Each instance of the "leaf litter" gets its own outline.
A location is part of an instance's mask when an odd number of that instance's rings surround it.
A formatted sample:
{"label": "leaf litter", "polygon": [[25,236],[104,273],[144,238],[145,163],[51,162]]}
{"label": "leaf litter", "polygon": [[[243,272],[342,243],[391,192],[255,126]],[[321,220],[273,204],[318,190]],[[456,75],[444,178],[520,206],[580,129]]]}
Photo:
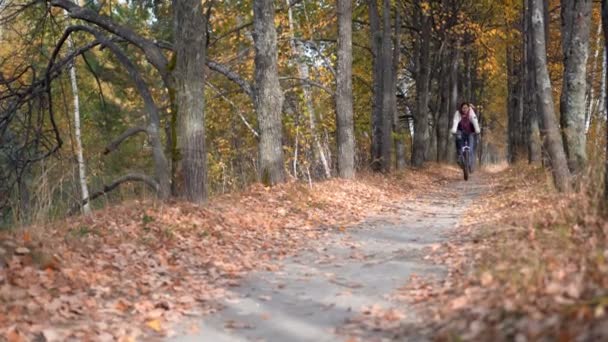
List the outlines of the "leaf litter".
{"label": "leaf litter", "polygon": [[[269,189],[257,184],[242,192],[219,196],[202,206],[179,202],[161,204],[150,201],[133,201],[101,210],[88,217],[75,217],[41,226],[34,226],[11,232],[2,232],[0,236],[0,336],[9,341],[53,340],[62,341],[78,340],[121,341],[152,340],[171,335],[176,323],[220,310],[218,302],[229,295],[229,288],[238,284],[248,272],[258,269],[278,271],[277,262],[331,231],[343,231],[368,216],[393,212],[395,204],[417,197],[417,193],[446,182],[442,173],[410,170],[390,176],[361,175],[357,181],[331,180],[315,184],[310,188],[300,183],[290,183]],[[397,312],[377,313],[389,318],[400,317]],[[236,328],[237,324],[228,324],[228,328]]]}
{"label": "leaf litter", "polygon": [[449,270],[447,278],[441,281],[414,277],[395,295],[396,299],[408,302],[422,313],[424,318],[419,326],[402,326],[390,331],[400,338],[411,338],[413,333],[438,341],[466,340],[511,341],[576,341],[608,339],[608,321],[606,313],[608,305],[608,223],[600,214],[597,204],[597,192],[587,189],[566,196],[555,193],[548,184],[546,173],[539,169],[527,166],[520,166],[482,176],[490,188],[470,208],[451,240],[429,251],[427,258],[446,265]]}

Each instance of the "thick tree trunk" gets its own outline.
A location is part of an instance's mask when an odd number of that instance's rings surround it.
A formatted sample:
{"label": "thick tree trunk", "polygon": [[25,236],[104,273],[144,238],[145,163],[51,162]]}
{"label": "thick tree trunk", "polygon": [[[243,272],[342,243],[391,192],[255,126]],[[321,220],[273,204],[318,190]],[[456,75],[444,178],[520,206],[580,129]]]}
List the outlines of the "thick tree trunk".
{"label": "thick tree trunk", "polygon": [[274,21],[275,9],[273,0],[254,0],[254,15],[255,75],[254,103],[258,118],[260,137],[259,150],[260,176],[263,183],[267,185],[274,185],[285,181],[282,139],[282,126],[281,115],[284,98],[279,82],[277,56],[277,36]]}
{"label": "thick tree trunk", "polygon": [[538,105],[536,99],[536,88],[533,46],[531,23],[531,0],[526,0],[525,7],[525,30],[524,34],[525,44],[525,82],[526,88],[525,95],[526,107],[527,109],[524,114],[526,125],[526,140],[528,148],[528,163],[535,163],[540,162],[542,157],[541,142],[538,118]]}
{"label": "thick tree trunk", "polygon": [[412,165],[416,167],[422,166],[427,157],[427,150],[429,143],[429,114],[428,110],[430,67],[430,51],[431,29],[432,22],[428,16],[421,14],[422,32],[418,46],[420,50],[418,57],[418,68],[416,77],[417,105],[415,117],[414,138],[412,160]]}
{"label": "thick tree trunk", "polygon": [[206,33],[206,21],[204,17],[201,0],[173,0],[174,18],[174,29],[176,61],[174,76],[176,91],[178,126],[179,132],[177,137],[181,160],[184,186],[181,192],[189,201],[197,203],[207,199],[207,172],[205,134],[204,93],[204,76]]}
{"label": "thick tree trunk", "polygon": [[336,94],[335,99],[336,103],[338,156],[338,170],[340,177],[349,179],[354,177],[355,173],[354,157],[355,153],[354,124],[353,114],[352,63],[353,59],[352,50],[352,0],[337,0],[338,28],[337,68],[336,83]]}
{"label": "thick tree trunk", "polygon": [[302,88],[309,118],[309,124],[313,141],[317,150],[318,157],[324,171],[326,179],[331,177],[331,170],[317,131],[316,117],[316,113],[312,99],[312,96],[310,86],[305,80],[309,80],[309,69],[307,64],[301,61],[304,53],[296,42],[295,37],[295,28],[292,10],[290,4],[290,0],[286,0],[286,4],[288,7],[288,15],[290,34],[291,39],[290,43],[293,59],[297,65]]}
{"label": "thick tree trunk", "polygon": [[522,61],[517,58],[518,53],[516,48],[512,46],[507,46],[507,67],[509,76],[508,81],[508,157],[509,163],[516,163],[524,158],[526,148],[522,138],[523,134],[522,120],[523,116],[523,78],[521,65]]}
{"label": "thick tree trunk", "polygon": [[[90,204],[88,200],[89,196],[89,192],[87,184],[86,173],[86,166],[83,154],[82,138],[81,137],[80,110],[79,91],[77,79],[76,64],[74,59],[69,68],[69,73],[71,88],[72,88],[73,98],[74,122],[75,145],[76,152],[79,175],[79,180],[81,191],[82,200],[87,202],[82,207],[84,215],[90,215],[91,211]],[[72,37],[69,37],[67,41],[68,47],[68,52],[73,52],[74,46]],[[66,12],[66,17],[69,19]]]}
{"label": "thick tree trunk", "polygon": [[380,19],[376,0],[368,0],[368,8],[369,12],[371,44],[373,56],[372,67],[372,74],[373,79],[372,84],[373,93],[372,106],[372,138],[371,155],[372,161],[371,166],[374,171],[382,171],[382,149],[383,107],[382,109],[383,96],[382,85],[383,87],[382,72],[382,32],[380,24]]}
{"label": "thick tree trunk", "polygon": [[395,136],[394,140],[396,161],[396,169],[399,170],[404,169],[406,165],[405,148],[405,137],[403,124],[399,121],[399,114],[397,106],[397,89],[399,78],[399,74],[401,51],[401,14],[397,5],[395,8],[394,40],[392,73],[393,73],[392,81],[391,100],[391,107],[393,110],[393,124]]}
{"label": "thick tree trunk", "polygon": [[577,174],[585,165],[587,159],[586,150],[585,119],[585,102],[588,50],[588,42],[590,34],[592,0],[561,0],[562,30],[562,44],[564,55],[564,76],[560,104],[562,133],[570,171]]}
{"label": "thick tree trunk", "polygon": [[382,46],[382,120],[382,170],[389,173],[392,163],[392,125],[395,112],[394,104],[397,102],[393,101],[396,91],[393,79],[394,75],[393,68],[393,57],[391,33],[390,12],[390,0],[383,0],[383,23]]}
{"label": "thick tree trunk", "polygon": [[549,156],[555,185],[559,191],[564,192],[569,191],[570,187],[570,175],[559,129],[555,115],[551,84],[547,67],[547,60],[545,35],[545,31],[542,0],[532,0],[532,24],[534,47],[534,54],[536,78],[537,100],[540,104],[542,110],[541,115],[545,132],[544,137]]}
{"label": "thick tree trunk", "polygon": [[440,92],[440,98],[437,118],[437,122],[435,123],[437,139],[437,162],[448,162],[448,148],[450,112],[449,101],[450,82],[449,82],[451,66],[449,49],[445,49],[445,51],[442,51],[441,58],[442,62],[441,71],[438,81],[439,81],[438,91]]}

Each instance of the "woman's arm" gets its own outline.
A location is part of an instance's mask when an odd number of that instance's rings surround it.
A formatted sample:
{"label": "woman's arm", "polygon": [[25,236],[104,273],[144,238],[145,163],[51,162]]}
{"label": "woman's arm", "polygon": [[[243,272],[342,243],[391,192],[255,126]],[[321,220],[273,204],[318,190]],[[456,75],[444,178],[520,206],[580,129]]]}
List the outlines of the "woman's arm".
{"label": "woman's arm", "polygon": [[471,120],[474,126],[475,132],[476,134],[480,134],[480,127],[478,119],[476,114],[472,109],[471,111]]}

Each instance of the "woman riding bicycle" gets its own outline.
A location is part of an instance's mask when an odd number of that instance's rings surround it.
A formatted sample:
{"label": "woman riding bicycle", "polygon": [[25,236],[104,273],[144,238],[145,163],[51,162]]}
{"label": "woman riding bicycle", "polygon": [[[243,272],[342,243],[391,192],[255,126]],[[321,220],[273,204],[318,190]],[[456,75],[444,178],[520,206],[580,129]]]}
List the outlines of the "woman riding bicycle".
{"label": "woman riding bicycle", "polygon": [[[462,148],[467,141],[472,156],[475,156],[475,139],[474,135],[480,133],[480,126],[476,115],[471,104],[464,101],[454,115],[451,132],[456,135],[456,145],[458,158],[462,152]],[[471,168],[472,170],[475,158],[471,158]]]}

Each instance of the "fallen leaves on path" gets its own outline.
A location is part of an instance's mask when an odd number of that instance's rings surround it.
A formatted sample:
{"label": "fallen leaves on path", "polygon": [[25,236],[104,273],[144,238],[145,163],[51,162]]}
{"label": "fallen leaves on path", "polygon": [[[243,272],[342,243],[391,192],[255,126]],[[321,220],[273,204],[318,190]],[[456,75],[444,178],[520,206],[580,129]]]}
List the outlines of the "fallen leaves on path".
{"label": "fallen leaves on path", "polygon": [[[561,340],[608,340],[608,319],[605,312],[608,304],[608,224],[599,214],[592,189],[566,196],[554,193],[549,187],[545,173],[538,169],[527,167],[519,167],[484,176],[490,187],[469,209],[463,223],[450,241],[429,252],[430,258],[450,267],[448,277],[442,282],[428,282],[423,279],[412,279],[396,296],[414,304],[426,314],[426,323],[417,328],[436,340],[489,340],[494,341]],[[402,327],[400,336],[409,336],[412,327]]]}
{"label": "fallen leaves on path", "polygon": [[[220,196],[201,206],[178,202],[162,204],[145,201],[135,201],[95,212],[93,216],[72,218],[47,225],[0,235],[0,336],[10,341],[26,341],[43,338],[50,340],[106,340],[131,341],[156,338],[172,334],[176,323],[218,310],[218,302],[250,271],[256,269],[277,270],[276,261],[293,253],[310,241],[319,239],[331,229],[342,231],[371,215],[395,211],[394,205],[444,181],[441,174],[409,170],[391,177],[363,175],[356,181],[332,180],[316,184],[312,188],[300,183],[285,184],[270,189],[257,185],[241,193]],[[230,324],[234,329],[239,323]]]}

